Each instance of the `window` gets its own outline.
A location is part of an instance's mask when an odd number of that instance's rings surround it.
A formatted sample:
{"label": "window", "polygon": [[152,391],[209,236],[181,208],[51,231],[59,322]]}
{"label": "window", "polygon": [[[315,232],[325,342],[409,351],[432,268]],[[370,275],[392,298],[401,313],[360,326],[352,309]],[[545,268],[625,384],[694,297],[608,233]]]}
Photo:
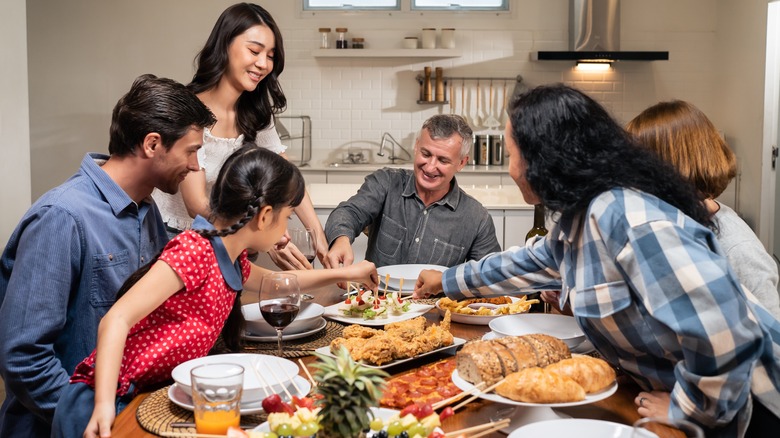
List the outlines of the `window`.
{"label": "window", "polygon": [[508,0],[411,0],[411,10],[439,10],[444,11],[449,10],[453,11],[466,10],[507,11],[509,10]]}
{"label": "window", "polygon": [[303,10],[400,10],[400,4],[401,0],[304,0],[303,5]]}

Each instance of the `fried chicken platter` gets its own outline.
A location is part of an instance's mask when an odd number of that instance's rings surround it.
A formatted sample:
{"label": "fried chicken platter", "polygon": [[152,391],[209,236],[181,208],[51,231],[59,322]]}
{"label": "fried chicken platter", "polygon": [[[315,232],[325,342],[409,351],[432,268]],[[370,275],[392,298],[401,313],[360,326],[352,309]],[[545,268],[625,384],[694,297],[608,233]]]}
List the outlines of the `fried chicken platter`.
{"label": "fried chicken platter", "polygon": [[435,324],[426,327],[426,320],[424,316],[385,325],[383,330],[357,325],[347,326],[343,331],[342,336],[333,340],[330,345],[331,352],[335,354],[341,346],[345,346],[350,353],[353,360],[378,366],[397,360],[412,358],[454,344],[454,336],[449,332],[451,317],[450,311],[446,313],[444,318],[439,325]]}

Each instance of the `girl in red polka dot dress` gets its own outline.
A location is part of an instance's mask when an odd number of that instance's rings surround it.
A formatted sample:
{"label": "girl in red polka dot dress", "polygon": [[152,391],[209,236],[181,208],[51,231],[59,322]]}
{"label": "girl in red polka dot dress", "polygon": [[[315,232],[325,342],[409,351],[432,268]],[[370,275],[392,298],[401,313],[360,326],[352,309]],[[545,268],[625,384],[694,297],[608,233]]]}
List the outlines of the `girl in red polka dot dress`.
{"label": "girl in red polka dot dress", "polygon": [[[282,157],[265,149],[254,147],[241,147],[225,161],[211,193],[212,224],[201,217],[196,218],[192,230],[185,231],[170,241],[156,261],[132,275],[118,293],[120,297],[99,324],[97,349],[78,366],[56,409],[52,436],[65,437],[108,437],[115,417],[136,393],[170,379],[172,369],[186,361],[207,355],[221,333],[227,346],[237,349],[244,320],[241,312],[240,295],[242,289],[259,290],[261,276],[270,271],[252,264],[246,259],[247,249],[265,252],[274,246],[286,232],[288,219],[304,195],[304,180],[298,169]],[[301,288],[308,289],[348,280],[359,280],[375,291],[378,279],[374,263],[364,262],[338,269],[289,271],[296,274]]]}

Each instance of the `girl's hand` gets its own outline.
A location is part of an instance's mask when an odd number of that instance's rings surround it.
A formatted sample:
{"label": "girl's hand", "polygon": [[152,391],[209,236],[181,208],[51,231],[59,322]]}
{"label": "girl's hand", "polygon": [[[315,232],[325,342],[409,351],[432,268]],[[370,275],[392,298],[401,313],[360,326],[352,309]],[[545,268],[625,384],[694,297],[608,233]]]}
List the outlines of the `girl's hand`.
{"label": "girl's hand", "polygon": [[442,280],[442,272],[434,270],[423,270],[419,275],[414,287],[413,297],[414,299],[426,298],[433,296],[443,291]]}
{"label": "girl's hand", "polygon": [[376,267],[374,263],[365,260],[344,268],[347,272],[347,277],[354,281],[362,283],[367,288],[376,291],[378,287],[378,275]]}
{"label": "girl's hand", "polygon": [[634,401],[638,409],[637,410],[638,414],[643,417],[653,417],[668,418],[668,413],[671,400],[670,393],[659,391],[645,392],[643,391],[638,394]]}
{"label": "girl's hand", "polygon": [[116,409],[114,405],[110,403],[95,404],[92,416],[83,435],[86,438],[102,438],[111,437],[111,427],[115,419],[116,413]]}

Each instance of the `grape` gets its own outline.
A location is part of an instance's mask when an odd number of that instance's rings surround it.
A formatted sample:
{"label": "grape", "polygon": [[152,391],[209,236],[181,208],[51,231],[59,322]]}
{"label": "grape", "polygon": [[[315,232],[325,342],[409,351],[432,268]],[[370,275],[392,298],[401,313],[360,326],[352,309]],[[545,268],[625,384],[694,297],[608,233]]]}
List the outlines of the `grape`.
{"label": "grape", "polygon": [[387,430],[388,435],[393,436],[399,435],[403,430],[403,426],[401,422],[399,420],[395,420],[388,425]]}
{"label": "grape", "polygon": [[295,431],[291,424],[284,423],[280,425],[279,426],[275,432],[276,433],[280,436],[282,436],[293,435]]}
{"label": "grape", "polygon": [[371,421],[370,425],[370,429],[373,430],[377,431],[382,429],[384,425],[384,424],[381,418],[375,418]]}
{"label": "grape", "polygon": [[299,427],[295,429],[295,436],[309,436],[313,435],[317,432],[319,428],[317,424],[313,422],[309,422],[305,423],[302,423]]}
{"label": "grape", "polygon": [[428,435],[426,428],[421,423],[417,423],[413,425],[407,430],[409,436],[413,436],[418,435],[424,437]]}

